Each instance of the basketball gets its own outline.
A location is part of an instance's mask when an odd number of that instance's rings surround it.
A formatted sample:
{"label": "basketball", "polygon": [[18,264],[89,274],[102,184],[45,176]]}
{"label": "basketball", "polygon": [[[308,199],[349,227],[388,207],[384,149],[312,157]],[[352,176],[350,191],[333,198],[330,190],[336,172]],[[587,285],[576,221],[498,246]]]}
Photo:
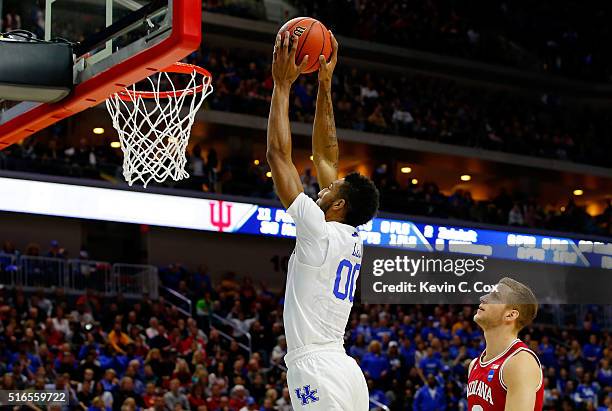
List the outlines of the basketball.
{"label": "basketball", "polygon": [[313,18],[307,17],[297,17],[285,23],[278,32],[283,36],[286,31],[299,37],[297,48],[296,59],[296,64],[300,64],[305,55],[309,55],[310,64],[302,73],[311,73],[319,70],[319,56],[323,54],[328,61],[332,51],[331,38],[329,31],[321,22]]}

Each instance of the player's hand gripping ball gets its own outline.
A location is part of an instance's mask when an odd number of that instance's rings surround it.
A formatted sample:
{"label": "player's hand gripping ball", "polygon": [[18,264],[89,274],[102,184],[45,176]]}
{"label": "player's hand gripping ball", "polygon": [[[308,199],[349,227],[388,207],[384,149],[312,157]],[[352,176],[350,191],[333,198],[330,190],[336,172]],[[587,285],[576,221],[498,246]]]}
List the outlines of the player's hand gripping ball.
{"label": "player's hand gripping ball", "polygon": [[328,62],[332,51],[332,42],[330,32],[322,23],[315,19],[308,17],[297,17],[285,23],[278,32],[283,37],[287,31],[292,35],[298,36],[297,51],[295,55],[296,65],[300,65],[305,55],[309,55],[309,64],[301,73],[311,73],[319,70],[319,56],[324,55]]}

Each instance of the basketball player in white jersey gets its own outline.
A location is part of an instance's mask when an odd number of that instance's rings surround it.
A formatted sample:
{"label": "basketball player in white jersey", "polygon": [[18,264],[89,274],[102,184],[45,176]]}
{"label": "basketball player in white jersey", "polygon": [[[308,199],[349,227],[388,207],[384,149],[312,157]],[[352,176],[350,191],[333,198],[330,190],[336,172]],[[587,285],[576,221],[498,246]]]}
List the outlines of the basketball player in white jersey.
{"label": "basketball player in white jersey", "polygon": [[320,56],[319,84],[313,133],[313,159],[321,189],[316,202],[304,194],[299,175],[292,161],[290,124],[288,114],[290,90],[292,84],[307,65],[307,56],[298,67],[295,63],[297,39],[287,32],[276,38],[272,68],[274,84],[267,134],[267,157],[278,196],[296,224],[296,246],[290,258],[284,306],[284,321],[288,352],[285,358],[288,369],[288,383],[294,410],[348,411],[365,411],[369,409],[368,389],[362,371],[354,360],[345,353],[343,339],[353,301],[362,259],[362,243],[356,227],[372,219],[378,210],[378,191],[370,179],[355,173],[338,180],[338,150],[331,94],[331,79],[337,60],[337,42],[332,35],[333,49],[329,64]]}

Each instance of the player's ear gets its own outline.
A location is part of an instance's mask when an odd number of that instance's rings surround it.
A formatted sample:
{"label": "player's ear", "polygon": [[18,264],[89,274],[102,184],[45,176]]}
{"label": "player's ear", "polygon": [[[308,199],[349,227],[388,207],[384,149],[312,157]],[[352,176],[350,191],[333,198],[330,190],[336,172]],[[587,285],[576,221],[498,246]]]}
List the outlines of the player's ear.
{"label": "player's ear", "polygon": [[520,314],[518,310],[514,309],[511,309],[507,311],[505,316],[506,320],[511,321],[516,321],[518,318]]}
{"label": "player's ear", "polygon": [[332,207],[338,210],[342,209],[346,204],[346,200],[343,198],[339,198],[333,202]]}

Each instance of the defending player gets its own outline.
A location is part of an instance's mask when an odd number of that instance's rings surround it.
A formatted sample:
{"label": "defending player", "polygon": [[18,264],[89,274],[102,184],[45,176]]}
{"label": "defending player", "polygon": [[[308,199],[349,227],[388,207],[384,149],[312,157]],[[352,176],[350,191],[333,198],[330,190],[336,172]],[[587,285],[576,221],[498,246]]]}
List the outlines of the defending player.
{"label": "defending player", "polygon": [[497,290],[482,297],[480,305],[473,319],[483,329],[486,343],[486,350],[470,363],[468,374],[468,411],[513,411],[542,410],[544,389],[543,384],[543,375],[540,362],[535,353],[528,348],[518,337],[519,331],[531,323],[536,316],[538,308],[537,301],[532,291],[522,283],[509,278],[504,278],[499,281]]}
{"label": "defending player", "polygon": [[362,372],[354,360],[345,354],[343,338],[352,305],[361,263],[362,243],[356,227],[372,219],[378,210],[378,191],[370,180],[356,173],[338,180],[338,150],[331,97],[331,78],[337,59],[337,42],[332,35],[333,49],[329,64],[320,56],[319,86],[313,134],[313,157],[321,190],[316,203],[304,194],[300,179],[291,157],[291,135],[288,114],[290,87],[307,64],[308,55],[298,67],[295,63],[297,39],[287,32],[276,38],[272,68],[274,86],[268,123],[267,157],[278,196],[296,224],[296,245],[289,262],[284,309],[284,320],[288,351],[285,358],[288,368],[288,383],[294,410],[365,411],[369,408],[368,389]]}

